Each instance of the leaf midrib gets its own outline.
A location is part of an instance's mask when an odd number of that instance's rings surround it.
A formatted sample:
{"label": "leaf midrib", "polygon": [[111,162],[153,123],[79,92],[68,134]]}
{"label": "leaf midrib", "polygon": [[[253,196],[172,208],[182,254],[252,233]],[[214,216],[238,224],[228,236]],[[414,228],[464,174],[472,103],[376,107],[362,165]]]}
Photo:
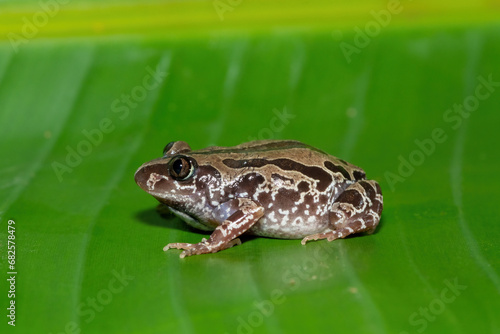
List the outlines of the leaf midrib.
{"label": "leaf midrib", "polygon": [[[47,24],[36,26],[36,31],[30,36],[23,34],[23,27],[26,31],[26,20],[32,23],[34,14],[44,11],[37,2],[32,5],[4,5],[0,13],[0,39],[11,40],[17,37],[29,40],[39,38],[60,38],[80,36],[91,36],[130,35],[171,37],[233,31],[248,31],[255,32],[291,28],[306,28],[310,30],[326,30],[338,29],[353,33],[355,26],[363,29],[368,22],[374,21],[373,12],[387,11],[387,5],[382,3],[375,5],[370,1],[365,0],[342,4],[315,0],[305,5],[300,1],[265,1],[261,0],[249,2],[242,1],[239,6],[234,6],[232,11],[225,11],[222,21],[211,2],[188,1],[184,2],[161,2],[151,1],[139,5],[123,3],[71,3],[62,6],[48,19]],[[391,29],[403,26],[461,25],[496,22],[500,11],[493,3],[482,3],[475,1],[453,1],[449,0],[438,2],[427,0],[413,2],[401,1],[401,13],[391,15],[388,25],[381,29]]]}

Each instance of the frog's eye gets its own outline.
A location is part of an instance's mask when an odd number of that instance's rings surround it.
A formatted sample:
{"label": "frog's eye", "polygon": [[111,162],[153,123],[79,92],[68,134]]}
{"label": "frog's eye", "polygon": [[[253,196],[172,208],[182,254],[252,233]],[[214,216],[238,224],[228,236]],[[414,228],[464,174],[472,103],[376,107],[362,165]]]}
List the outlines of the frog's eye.
{"label": "frog's eye", "polygon": [[170,162],[168,167],[170,175],[176,180],[186,180],[192,176],[193,176],[195,168],[195,162],[189,158],[184,156],[179,156],[173,158]]}

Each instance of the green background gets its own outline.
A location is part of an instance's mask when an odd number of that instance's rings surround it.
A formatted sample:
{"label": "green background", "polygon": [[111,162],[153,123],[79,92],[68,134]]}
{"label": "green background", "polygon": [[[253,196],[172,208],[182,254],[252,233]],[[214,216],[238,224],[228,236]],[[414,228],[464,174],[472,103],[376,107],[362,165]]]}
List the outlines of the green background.
{"label": "green background", "polygon": [[[500,306],[498,194],[499,144],[500,66],[500,8],[496,2],[462,1],[402,1],[399,8],[377,32],[374,14],[388,9],[385,1],[326,2],[233,1],[221,20],[210,1],[176,2],[154,1],[77,1],[55,7],[43,7],[48,1],[3,1],[0,6],[0,212],[2,331],[24,333],[423,333],[500,333]],[[166,219],[157,214],[155,200],[134,184],[133,173],[142,163],[160,156],[164,145],[173,140],[186,140],[194,150],[213,144],[231,146],[252,139],[298,139],[364,168],[369,178],[379,181],[384,194],[384,211],[378,233],[331,242],[320,241],[301,246],[299,241],[247,237],[242,245],[219,253],[179,259],[179,250],[161,251],[169,242],[197,242],[207,235],[189,228],[177,218]],[[16,327],[7,325],[7,220],[16,221]],[[472,111],[460,115],[452,110],[465,102]],[[364,40],[358,31],[374,28]],[[488,91],[482,80],[493,81]],[[29,22],[39,22],[30,32]],[[356,51],[346,56],[346,46]],[[155,70],[159,81],[150,80]]]}

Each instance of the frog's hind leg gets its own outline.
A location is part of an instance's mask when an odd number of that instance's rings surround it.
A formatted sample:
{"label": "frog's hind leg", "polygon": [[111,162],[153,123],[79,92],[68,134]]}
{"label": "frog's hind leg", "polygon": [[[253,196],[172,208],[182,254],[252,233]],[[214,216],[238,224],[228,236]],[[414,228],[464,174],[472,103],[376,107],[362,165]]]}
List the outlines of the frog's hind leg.
{"label": "frog's hind leg", "polygon": [[331,209],[329,214],[330,224],[328,229],[321,233],[307,236],[301,242],[304,246],[306,242],[311,240],[326,239],[330,241],[341,238],[345,238],[349,235],[362,232],[373,233],[378,225],[383,207],[383,199],[380,187],[376,181],[370,180],[362,180],[349,186],[336,200]]}

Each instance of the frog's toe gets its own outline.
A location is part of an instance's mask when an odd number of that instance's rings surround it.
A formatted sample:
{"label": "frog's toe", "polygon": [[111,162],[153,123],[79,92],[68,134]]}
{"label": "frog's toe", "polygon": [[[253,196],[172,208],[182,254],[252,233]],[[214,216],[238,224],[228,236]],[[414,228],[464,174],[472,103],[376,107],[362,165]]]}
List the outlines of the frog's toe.
{"label": "frog's toe", "polygon": [[223,249],[227,249],[232,247],[234,246],[241,245],[241,240],[238,238],[236,238],[227,243]]}
{"label": "frog's toe", "polygon": [[180,258],[183,258],[187,256],[197,255],[216,252],[218,250],[216,250],[209,244],[205,241],[196,244],[192,244],[189,248],[185,248],[185,250],[180,254]]}
{"label": "frog's toe", "polygon": [[194,244],[186,243],[170,243],[164,247],[163,250],[164,251],[166,251],[170,249],[188,249],[194,246],[192,245]]}
{"label": "frog's toe", "polygon": [[301,244],[304,245],[309,241],[314,241],[320,239],[320,234],[312,234],[314,235],[310,235],[305,237],[301,240]]}
{"label": "frog's toe", "polygon": [[[196,244],[184,243],[172,243],[165,246],[163,250],[166,251],[169,249],[183,249],[184,251],[180,254],[180,258],[183,258],[187,256],[196,255],[215,252],[216,250],[212,249],[209,244],[205,241]],[[205,240],[207,239],[202,239]]]}
{"label": "frog's toe", "polygon": [[193,255],[192,253],[187,250],[183,251],[179,256],[180,258],[184,258],[184,257]]}
{"label": "frog's toe", "polygon": [[354,233],[354,230],[348,227],[347,228],[343,228],[338,230],[331,230],[320,233],[307,236],[301,240],[302,245],[305,245],[307,241],[323,239],[327,239],[328,242],[333,241],[337,239],[344,238]]}

